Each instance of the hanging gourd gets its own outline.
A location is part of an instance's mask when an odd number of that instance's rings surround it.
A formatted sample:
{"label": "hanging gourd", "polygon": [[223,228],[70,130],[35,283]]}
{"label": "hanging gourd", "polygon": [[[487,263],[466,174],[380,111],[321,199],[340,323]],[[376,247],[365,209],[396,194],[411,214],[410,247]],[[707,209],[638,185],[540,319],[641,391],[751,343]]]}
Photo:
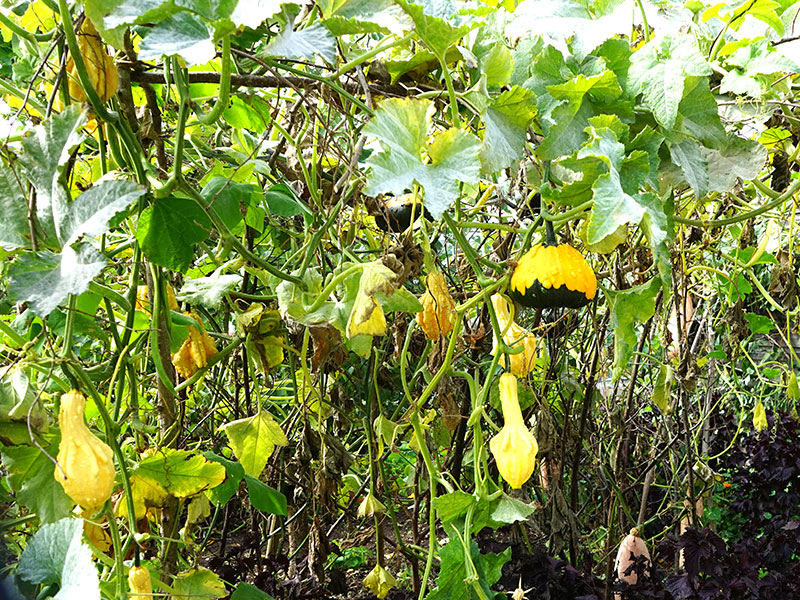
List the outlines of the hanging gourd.
{"label": "hanging gourd", "polygon": [[538,308],[553,308],[558,307],[579,308],[587,304],[595,297],[597,286],[595,274],[579,251],[567,244],[557,244],[551,221],[546,221],[546,239],[544,243],[534,247],[521,257],[512,275],[508,293],[514,300],[527,307]]}
{"label": "hanging gourd", "polygon": [[615,562],[615,571],[620,581],[624,581],[630,585],[635,585],[638,581],[638,575],[634,569],[628,572],[629,568],[634,565],[635,561],[643,557],[646,561],[646,565],[644,571],[645,576],[649,575],[650,559],[650,555],[644,541],[639,535],[639,528],[632,528],[627,536],[624,538],[619,547]]}
{"label": "hanging gourd", "polygon": [[408,194],[397,197],[391,197],[382,202],[379,201],[375,216],[376,225],[383,231],[389,232],[400,233],[406,230],[419,216],[423,216],[430,221],[434,221],[428,209],[424,207],[423,203],[412,194]]}
{"label": "hanging gourd", "polygon": [[499,392],[504,422],[503,428],[490,440],[489,447],[495,459],[499,473],[506,482],[514,489],[519,489],[531,476],[534,470],[538,451],[538,445],[535,438],[530,432],[524,420],[519,403],[517,381],[516,377],[509,373],[505,373],[500,376],[499,385]]}
{"label": "hanging gourd", "polygon": [[93,434],[87,427],[84,421],[84,415],[86,400],[82,393],[75,389],[61,396],[59,415],[59,424],[61,435],[54,476],[71,500],[91,513],[96,512],[110,497],[113,490],[115,475],[112,449]]}
{"label": "hanging gourd", "polygon": [[[503,342],[513,349],[522,348],[521,352],[508,355],[508,370],[514,375],[520,377],[526,377],[535,366],[537,354],[537,341],[531,332],[519,325],[511,319],[510,304],[501,294],[493,294],[491,300],[501,332],[495,332],[491,354],[493,357],[498,350],[498,334],[502,334]],[[506,365],[506,360],[501,360],[500,365]]]}

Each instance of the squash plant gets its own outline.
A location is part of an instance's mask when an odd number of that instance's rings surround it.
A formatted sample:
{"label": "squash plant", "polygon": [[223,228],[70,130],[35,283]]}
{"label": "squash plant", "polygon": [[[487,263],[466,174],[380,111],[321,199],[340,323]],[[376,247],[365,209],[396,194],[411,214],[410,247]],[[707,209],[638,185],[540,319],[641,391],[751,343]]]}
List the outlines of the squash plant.
{"label": "squash plant", "polygon": [[[714,502],[714,460],[735,450],[740,430],[750,428],[755,408],[763,434],[773,427],[766,414],[796,405],[797,290],[795,213],[798,122],[793,110],[797,66],[791,52],[797,6],[790,3],[635,2],[395,0],[391,2],[172,2],[33,0],[0,7],[3,114],[8,128],[0,154],[0,305],[0,447],[7,584],[24,595],[120,598],[148,593],[213,598],[282,596],[291,581],[309,596],[367,592],[383,598],[401,587],[422,598],[492,598],[506,590],[504,573],[547,553],[599,580],[607,598],[615,586],[613,548],[633,526],[651,548],[686,516],[682,503]],[[94,448],[102,490],[89,498],[59,484],[95,468],[59,449]],[[365,546],[369,563],[353,574],[337,572],[335,554]],[[734,417],[738,426],[712,454],[717,413]],[[59,404],[73,389],[88,400],[59,423]],[[529,589],[537,573],[525,573],[519,589]]]}

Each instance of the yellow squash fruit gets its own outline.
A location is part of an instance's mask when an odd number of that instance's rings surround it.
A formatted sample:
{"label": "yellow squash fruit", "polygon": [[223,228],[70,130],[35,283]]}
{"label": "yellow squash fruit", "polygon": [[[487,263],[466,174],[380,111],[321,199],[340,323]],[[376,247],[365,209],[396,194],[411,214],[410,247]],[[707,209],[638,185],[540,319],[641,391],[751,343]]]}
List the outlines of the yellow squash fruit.
{"label": "yellow squash fruit", "polygon": [[[511,373],[519,377],[525,377],[535,366],[537,353],[536,349],[537,343],[535,338],[531,332],[515,323],[511,318],[510,305],[502,295],[494,294],[491,298],[493,308],[496,314],[501,331],[495,333],[491,354],[494,356],[498,350],[498,335],[501,334],[505,344],[514,349],[522,347],[522,352],[508,355],[509,362],[508,367]],[[501,365],[505,366],[505,361],[501,359]]]}
{"label": "yellow squash fruit", "polygon": [[115,474],[112,449],[89,431],[84,421],[85,397],[76,389],[62,395],[59,416],[59,424],[61,435],[54,476],[66,493],[74,502],[90,512],[96,512],[110,497],[113,490]]}
{"label": "yellow squash fruit", "polygon": [[557,244],[551,223],[546,221],[547,234],[545,243],[537,245],[522,256],[512,275],[508,294],[523,306],[537,308],[553,308],[558,307],[579,308],[589,303],[596,295],[597,283],[595,274],[580,252],[567,244]]}
{"label": "yellow squash fruit", "polygon": [[[137,286],[137,291],[136,310],[145,311],[150,312],[149,295],[149,291],[146,285]],[[179,309],[174,288],[168,283],[166,284],[167,298],[168,309],[176,311]]]}
{"label": "yellow squash fruit", "polygon": [[432,271],[426,278],[426,291],[421,300],[424,309],[416,315],[417,321],[428,338],[434,341],[438,340],[440,336],[446,336],[453,330],[453,319],[455,315],[455,304],[448,290],[444,276],[438,271]]}
{"label": "yellow squash fruit", "polygon": [[517,380],[515,376],[509,373],[505,373],[500,377],[499,388],[504,424],[500,432],[493,437],[490,442],[490,449],[494,457],[501,476],[513,489],[519,489],[531,476],[535,467],[538,444],[526,425],[521,412],[518,399]]}
{"label": "yellow squash fruit", "polygon": [[[649,566],[650,558],[649,552],[643,540],[639,535],[639,530],[636,528],[632,528],[629,533],[622,541],[619,547],[615,562],[615,569],[617,576],[620,580],[632,585],[636,584],[638,580],[638,576],[634,569],[628,574],[625,573],[638,557],[646,557]],[[649,568],[645,570],[645,575],[649,574]]]}
{"label": "yellow squash fruit", "polygon": [[188,379],[198,370],[206,366],[209,358],[213,357],[218,352],[212,339],[205,330],[199,317],[192,313],[185,313],[198,322],[198,327],[187,326],[188,336],[177,352],[172,355],[172,362],[178,372],[184,379]]}
{"label": "yellow squash fruit", "polygon": [[152,597],[152,585],[150,573],[146,566],[135,566],[130,569],[128,576],[128,580],[130,591],[128,597],[134,600],[150,600]]}
{"label": "yellow squash fruit", "polygon": [[[101,100],[105,102],[115,94],[118,86],[118,71],[113,59],[107,52],[105,44],[91,21],[86,17],[78,33],[77,38],[78,46],[85,65],[91,83]],[[71,57],[67,62],[66,66],[69,77],[68,84],[70,96],[81,103],[87,101],[87,96],[81,85],[73,59]]]}

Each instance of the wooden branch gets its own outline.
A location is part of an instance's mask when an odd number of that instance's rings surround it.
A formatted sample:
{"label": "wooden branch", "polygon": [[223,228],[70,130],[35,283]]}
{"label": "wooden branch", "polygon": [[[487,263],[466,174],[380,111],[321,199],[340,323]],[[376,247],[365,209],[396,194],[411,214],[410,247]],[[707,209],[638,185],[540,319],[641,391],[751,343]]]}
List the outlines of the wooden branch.
{"label": "wooden branch", "polygon": [[[269,88],[277,88],[291,86],[308,90],[320,87],[324,82],[309,78],[294,76],[251,75],[231,74],[231,85],[238,87]],[[404,97],[417,92],[399,84],[387,85],[368,84],[370,91],[374,94],[388,96]],[[130,70],[130,81],[134,83],[165,84],[163,73]],[[188,72],[189,83],[213,83],[218,84],[220,80],[220,72]],[[360,93],[364,91],[357,81],[340,83],[349,93]]]}

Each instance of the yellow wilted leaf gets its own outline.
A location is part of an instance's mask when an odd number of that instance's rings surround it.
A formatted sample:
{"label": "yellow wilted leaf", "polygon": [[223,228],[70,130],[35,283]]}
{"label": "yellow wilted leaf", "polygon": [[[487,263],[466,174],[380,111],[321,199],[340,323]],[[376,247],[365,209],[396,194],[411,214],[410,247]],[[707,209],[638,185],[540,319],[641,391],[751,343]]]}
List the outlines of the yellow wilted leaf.
{"label": "yellow wilted leaf", "polygon": [[382,307],[373,296],[380,291],[390,296],[394,291],[393,281],[395,277],[395,273],[380,261],[374,261],[365,265],[359,283],[359,287],[347,325],[346,330],[347,337],[351,338],[359,334],[378,335],[386,335],[386,322]]}
{"label": "yellow wilted leaf", "polygon": [[417,321],[428,338],[435,341],[441,336],[446,336],[453,330],[453,319],[455,315],[455,304],[449,292],[444,276],[438,271],[433,271],[426,277],[426,291],[421,300],[424,309],[417,314]]}
{"label": "yellow wilted leaf", "polygon": [[390,590],[397,585],[396,579],[385,569],[381,565],[377,565],[366,577],[363,581],[363,585],[372,592],[380,599],[385,598]]}
{"label": "yellow wilted leaf", "polygon": [[753,419],[753,425],[756,430],[760,432],[768,426],[768,424],[765,409],[761,401],[759,401],[754,410]]}

